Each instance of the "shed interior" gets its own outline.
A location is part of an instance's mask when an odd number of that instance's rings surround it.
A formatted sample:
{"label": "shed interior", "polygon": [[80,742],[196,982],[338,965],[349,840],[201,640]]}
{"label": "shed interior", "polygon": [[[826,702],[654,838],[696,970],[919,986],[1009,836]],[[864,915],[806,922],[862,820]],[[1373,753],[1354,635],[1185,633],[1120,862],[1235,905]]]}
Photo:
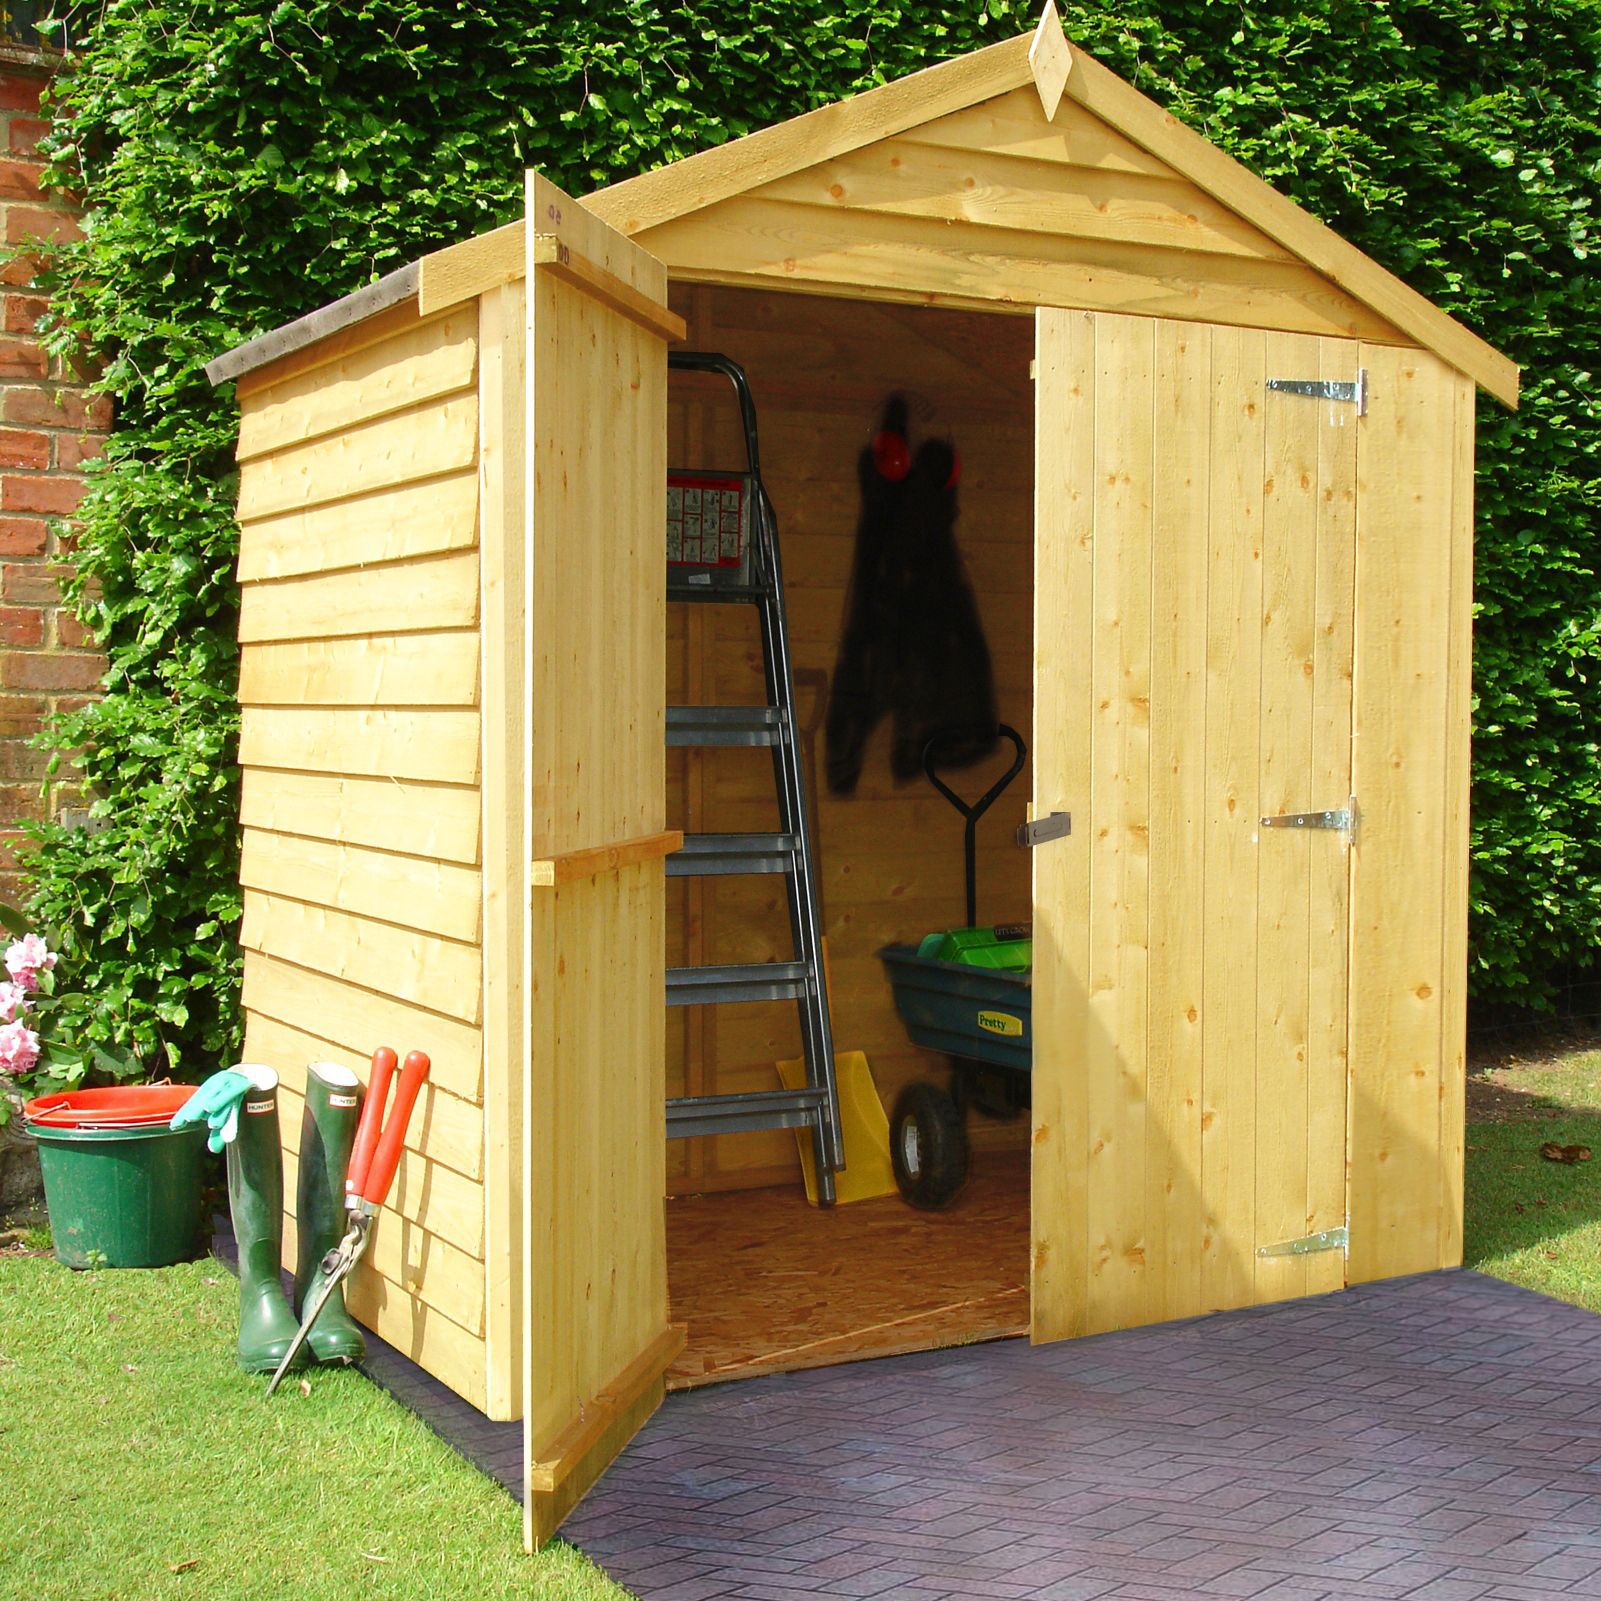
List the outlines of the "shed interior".
{"label": "shed interior", "polygon": [[[1030,738],[1032,708],[1033,472],[1032,318],[716,286],[675,285],[671,303],[688,323],[687,348],[723,352],[745,368],[758,411],[763,477],[778,519],[809,794],[813,800],[836,1051],[864,1051],[887,1111],[910,1078],[947,1079],[944,1059],[909,1043],[876,951],[964,921],[962,818],[922,777],[897,785],[890,774],[888,720],[876,728],[855,793],[843,798],[827,790],[824,715],[843,624],[860,502],[858,461],[892,392],[909,401],[911,442],[947,436],[961,453],[957,538],[993,658],[998,717]],[[778,1131],[676,1140],[669,1144],[667,1232],[672,1318],[688,1325],[688,1343],[668,1376],[676,1386],[1027,1331],[1029,1141],[1026,1114],[1002,1121],[972,1113],[967,1124],[973,1159],[968,1187],[946,1212],[915,1212],[895,1194],[822,1211],[805,1202],[794,1134]],[[801,1054],[793,1002],[674,1009],[667,1033],[668,1095],[722,1094],[775,1087],[775,1062]],[[792,951],[781,877],[772,875],[668,880],[668,966],[788,960]],[[667,702],[733,704],[764,699],[754,607],[674,604],[668,606]],[[773,829],[775,813],[769,755],[762,749],[696,748],[668,752],[668,824],[692,833]],[[676,469],[744,467],[737,412],[726,381],[676,372],[669,387],[669,463]],[[1032,775],[1026,766],[979,826],[978,922],[1026,921],[1030,914],[1030,860],[1012,838],[1025,816]],[[950,778],[959,792],[977,795],[1005,768],[1010,751]]]}

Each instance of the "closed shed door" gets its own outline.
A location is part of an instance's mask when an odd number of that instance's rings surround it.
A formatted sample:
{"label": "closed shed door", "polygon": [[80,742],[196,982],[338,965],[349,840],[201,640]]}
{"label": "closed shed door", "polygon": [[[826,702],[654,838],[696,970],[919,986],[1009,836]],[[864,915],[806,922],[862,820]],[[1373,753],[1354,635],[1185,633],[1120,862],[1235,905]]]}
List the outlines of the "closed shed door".
{"label": "closed shed door", "polygon": [[1041,311],[1038,330],[1035,815],[1070,809],[1073,834],[1036,850],[1033,1333],[1042,1339],[1122,1327],[1340,1287],[1343,1252],[1284,1253],[1272,1249],[1345,1225],[1349,848],[1338,828],[1262,826],[1262,817],[1345,809],[1350,795],[1358,416],[1354,404],[1268,388],[1268,379],[1355,381],[1362,352],[1354,341],[1066,311]]}

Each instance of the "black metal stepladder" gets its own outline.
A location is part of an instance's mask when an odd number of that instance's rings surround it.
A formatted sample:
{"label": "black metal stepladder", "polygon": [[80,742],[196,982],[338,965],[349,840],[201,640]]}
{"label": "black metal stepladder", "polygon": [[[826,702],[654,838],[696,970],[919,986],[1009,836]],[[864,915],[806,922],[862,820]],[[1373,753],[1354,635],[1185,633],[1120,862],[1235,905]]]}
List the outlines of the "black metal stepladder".
{"label": "black metal stepladder", "polygon": [[744,473],[673,471],[669,477],[667,594],[669,601],[755,605],[759,615],[766,703],[758,706],[667,706],[667,746],[768,746],[772,753],[779,826],[775,833],[691,833],[665,863],[668,877],[779,873],[785,876],[794,955],[790,961],[668,969],[665,994],[669,1007],[794,999],[798,1008],[807,1081],[802,1088],[668,1099],[666,1128],[670,1138],[765,1129],[809,1129],[815,1158],[819,1200],[830,1205],[835,1193],[833,1176],[844,1164],[811,830],[795,725],[793,680],[776,519],[761,479],[755,411],[743,369],[720,353],[670,352],[669,370],[716,374],[731,381],[739,406],[747,461]]}

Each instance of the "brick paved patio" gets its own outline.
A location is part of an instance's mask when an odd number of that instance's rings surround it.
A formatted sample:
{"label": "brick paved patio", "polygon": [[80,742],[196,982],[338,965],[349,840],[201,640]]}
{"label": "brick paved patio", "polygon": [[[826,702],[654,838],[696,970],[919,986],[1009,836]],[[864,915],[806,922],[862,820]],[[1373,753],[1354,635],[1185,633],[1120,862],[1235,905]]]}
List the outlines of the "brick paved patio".
{"label": "brick paved patio", "polygon": [[797,1596],[1152,1601],[1225,1596],[1263,1601],[1544,1601],[1555,1595],[1601,1596],[1601,1318],[1468,1272],[1375,1284],[1336,1296],[1034,1349],[1013,1341],[731,1384],[673,1396],[567,1524],[565,1534],[647,1601],[796,1601]]}

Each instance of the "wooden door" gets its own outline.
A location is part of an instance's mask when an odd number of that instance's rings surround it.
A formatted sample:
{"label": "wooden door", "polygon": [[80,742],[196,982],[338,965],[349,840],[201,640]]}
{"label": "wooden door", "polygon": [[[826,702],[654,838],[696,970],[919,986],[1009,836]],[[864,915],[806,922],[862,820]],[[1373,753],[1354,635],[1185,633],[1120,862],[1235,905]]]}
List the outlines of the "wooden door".
{"label": "wooden door", "polygon": [[1346,808],[1350,792],[1358,413],[1353,404],[1267,389],[1268,378],[1355,381],[1362,353],[1358,342],[1102,314],[1041,310],[1037,346],[1035,815],[1071,811],[1072,835],[1035,850],[1033,1328],[1036,1340],[1111,1329],[1336,1288],[1345,1282],[1342,1250],[1284,1256],[1270,1248],[1346,1225],[1349,844],[1339,830],[1263,828],[1263,816]]}
{"label": "wooden door", "polygon": [[665,1243],[664,853],[674,841],[664,831],[666,339],[683,328],[666,308],[665,268],[537,175],[530,175],[527,212],[525,645],[527,890],[522,1289],[527,1544],[541,1544],[661,1399],[663,1371],[681,1343],[668,1324]]}

